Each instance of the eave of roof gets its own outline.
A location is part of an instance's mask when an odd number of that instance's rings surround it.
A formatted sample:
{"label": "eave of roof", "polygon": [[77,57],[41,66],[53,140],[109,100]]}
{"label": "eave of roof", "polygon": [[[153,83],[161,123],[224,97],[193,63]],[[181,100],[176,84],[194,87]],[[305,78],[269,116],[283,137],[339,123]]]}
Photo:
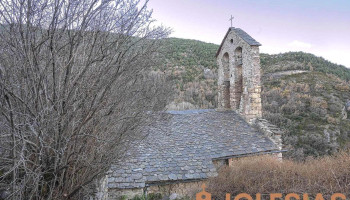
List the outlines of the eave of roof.
{"label": "eave of roof", "polygon": [[244,31],[242,29],[238,28],[230,27],[232,28],[229,28],[225,36],[222,41],[218,50],[216,54],[216,58],[218,56],[225,41],[228,35],[231,31],[235,31],[235,33],[251,46],[261,46],[261,44],[257,41]]}

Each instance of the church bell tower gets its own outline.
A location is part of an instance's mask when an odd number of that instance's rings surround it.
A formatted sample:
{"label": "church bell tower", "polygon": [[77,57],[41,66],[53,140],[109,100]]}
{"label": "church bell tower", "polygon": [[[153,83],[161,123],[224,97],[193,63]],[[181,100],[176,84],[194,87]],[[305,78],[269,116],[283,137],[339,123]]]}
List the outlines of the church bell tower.
{"label": "church bell tower", "polygon": [[216,54],[218,69],[218,111],[230,110],[233,110],[240,114],[247,122],[252,123],[258,118],[262,117],[260,70],[260,63],[259,46],[262,45],[241,29],[237,28],[231,27],[227,32]]}

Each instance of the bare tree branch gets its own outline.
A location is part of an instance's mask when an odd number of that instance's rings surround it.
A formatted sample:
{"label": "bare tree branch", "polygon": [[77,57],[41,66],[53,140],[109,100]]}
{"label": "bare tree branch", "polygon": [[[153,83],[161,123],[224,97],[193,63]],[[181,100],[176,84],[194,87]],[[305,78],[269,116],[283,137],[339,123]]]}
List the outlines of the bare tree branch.
{"label": "bare tree branch", "polygon": [[73,1],[55,0],[0,0],[0,160],[0,192],[5,191],[9,199],[80,199],[86,195],[86,186],[105,174],[111,163],[123,158],[129,146],[146,136],[141,133],[142,126],[149,124],[154,120],[150,112],[163,110],[169,98],[170,86],[163,75],[152,71],[152,66],[157,65],[160,43],[159,39],[166,37],[169,33],[168,28],[153,26],[152,11],[147,10],[147,3],[141,4],[139,0],[77,0]]}

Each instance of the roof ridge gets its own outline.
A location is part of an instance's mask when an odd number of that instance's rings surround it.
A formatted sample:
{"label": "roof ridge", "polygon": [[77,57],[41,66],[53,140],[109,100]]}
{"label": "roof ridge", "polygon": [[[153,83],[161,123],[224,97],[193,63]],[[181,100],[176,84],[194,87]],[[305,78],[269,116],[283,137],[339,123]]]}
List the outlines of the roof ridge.
{"label": "roof ridge", "polygon": [[261,43],[260,43],[253,38],[247,33],[242,29],[240,28],[230,27],[224,37],[216,54],[216,58],[218,56],[227,37],[230,32],[230,31],[234,31],[237,35],[250,45],[253,46],[261,46]]}

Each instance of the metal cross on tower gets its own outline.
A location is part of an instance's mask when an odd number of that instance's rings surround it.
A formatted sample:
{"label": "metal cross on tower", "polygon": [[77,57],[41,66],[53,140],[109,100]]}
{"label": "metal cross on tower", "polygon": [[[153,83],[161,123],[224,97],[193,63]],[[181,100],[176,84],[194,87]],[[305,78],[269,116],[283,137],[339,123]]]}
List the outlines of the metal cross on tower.
{"label": "metal cross on tower", "polygon": [[232,22],[234,18],[231,14],[231,18],[228,20],[231,21],[231,27],[234,25],[232,23],[234,22]]}

